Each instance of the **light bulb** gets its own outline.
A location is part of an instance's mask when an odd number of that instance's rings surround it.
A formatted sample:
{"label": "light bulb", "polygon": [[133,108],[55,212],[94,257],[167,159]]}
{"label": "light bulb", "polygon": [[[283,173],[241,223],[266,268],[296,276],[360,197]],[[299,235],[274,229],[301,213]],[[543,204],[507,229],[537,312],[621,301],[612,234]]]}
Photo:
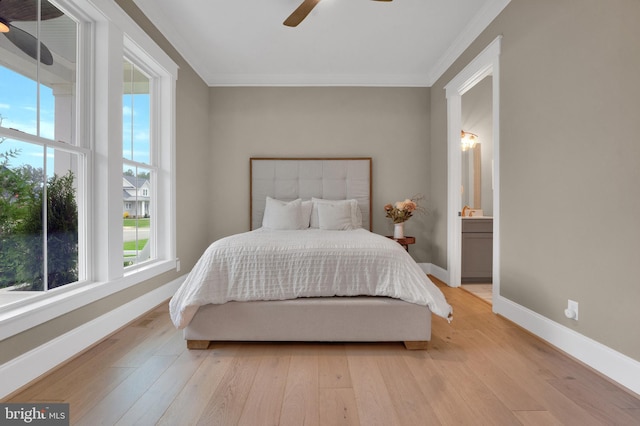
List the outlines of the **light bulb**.
{"label": "light bulb", "polygon": [[7,22],[6,24],[1,18],[0,21],[0,33],[6,33],[10,31],[10,29]]}

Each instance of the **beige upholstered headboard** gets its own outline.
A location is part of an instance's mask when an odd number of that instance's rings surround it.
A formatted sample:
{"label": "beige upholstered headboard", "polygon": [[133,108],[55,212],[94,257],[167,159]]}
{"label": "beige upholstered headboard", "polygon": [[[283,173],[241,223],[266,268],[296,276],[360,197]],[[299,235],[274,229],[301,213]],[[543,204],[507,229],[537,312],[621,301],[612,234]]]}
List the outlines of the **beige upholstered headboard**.
{"label": "beige upholstered headboard", "polygon": [[363,228],[371,230],[371,181],[371,169],[372,159],[368,157],[364,158],[250,158],[250,229],[256,229],[262,227],[262,220],[267,196],[284,201],[299,199],[308,200],[313,197],[333,200],[350,199],[357,199],[360,207],[363,221]]}

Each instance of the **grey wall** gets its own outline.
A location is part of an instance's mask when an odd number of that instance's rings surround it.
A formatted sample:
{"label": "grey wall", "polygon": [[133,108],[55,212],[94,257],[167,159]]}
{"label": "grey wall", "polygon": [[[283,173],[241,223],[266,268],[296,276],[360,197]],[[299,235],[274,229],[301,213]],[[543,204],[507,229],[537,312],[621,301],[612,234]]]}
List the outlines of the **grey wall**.
{"label": "grey wall", "polygon": [[[638,0],[539,0],[514,0],[432,88],[431,195],[436,210],[446,212],[446,188],[438,184],[446,180],[446,101],[443,87],[498,35],[504,35],[500,61],[501,213],[501,295],[635,359],[640,361],[640,339],[634,338],[640,319],[638,277],[640,273],[640,226],[632,218],[640,208],[638,193],[640,146],[635,130],[640,111],[640,87],[637,83],[640,67],[640,28],[637,24],[640,8]],[[446,267],[446,219],[442,216],[436,224],[432,260],[440,266]],[[580,303],[580,322],[567,320],[562,314],[569,298]]]}
{"label": "grey wall", "polygon": [[[373,179],[373,232],[392,235],[392,222],[384,216],[383,205],[419,194],[428,195],[430,185],[429,178],[430,92],[428,88],[278,87],[245,87],[241,88],[214,88],[210,89],[211,173],[209,187],[214,196],[209,212],[211,216],[210,233],[211,240],[249,229],[249,158],[262,156],[315,157],[361,156],[372,157]],[[416,236],[417,242],[409,251],[418,262],[427,262],[430,256],[431,215],[416,215],[405,224],[405,234]],[[425,199],[423,204],[429,208],[430,201]]]}
{"label": "grey wall", "polygon": [[177,255],[181,259],[182,273],[170,272],[105,298],[0,342],[0,365],[118,307],[123,305],[175,279],[193,266],[208,244],[207,231],[209,216],[205,213],[209,205],[210,195],[206,189],[206,179],[202,176],[207,176],[209,168],[209,155],[210,149],[207,120],[209,107],[208,88],[190,67],[148,21],[131,1],[120,0],[116,2],[139,23],[171,57],[180,67],[177,81],[176,154],[177,180]]}

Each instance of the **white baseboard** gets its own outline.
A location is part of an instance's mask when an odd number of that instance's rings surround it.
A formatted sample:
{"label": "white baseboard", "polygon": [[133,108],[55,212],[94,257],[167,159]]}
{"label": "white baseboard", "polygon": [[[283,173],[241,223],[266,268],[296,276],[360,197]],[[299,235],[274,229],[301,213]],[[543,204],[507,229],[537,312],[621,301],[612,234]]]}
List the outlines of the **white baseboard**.
{"label": "white baseboard", "polygon": [[635,360],[560,324],[503,297],[499,296],[498,299],[494,297],[493,306],[494,312],[503,316],[599,372],[635,393],[640,395],[640,362]]}
{"label": "white baseboard", "polygon": [[430,274],[442,281],[448,285],[449,277],[448,271],[436,265],[429,263],[417,263],[425,273]]}
{"label": "white baseboard", "polygon": [[185,279],[186,275],[174,280],[138,298],[103,315],[64,334],[0,366],[0,398],[4,398],[59,365],[96,343],[171,297]]}

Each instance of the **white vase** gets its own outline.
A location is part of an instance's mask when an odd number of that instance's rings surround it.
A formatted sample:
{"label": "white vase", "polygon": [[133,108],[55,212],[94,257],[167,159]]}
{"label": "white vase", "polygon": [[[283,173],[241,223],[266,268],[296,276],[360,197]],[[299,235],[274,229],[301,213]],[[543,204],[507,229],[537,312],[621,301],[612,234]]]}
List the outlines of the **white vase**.
{"label": "white vase", "polygon": [[400,222],[402,223],[395,223],[394,226],[394,237],[395,239],[399,239],[404,238],[404,222]]}

